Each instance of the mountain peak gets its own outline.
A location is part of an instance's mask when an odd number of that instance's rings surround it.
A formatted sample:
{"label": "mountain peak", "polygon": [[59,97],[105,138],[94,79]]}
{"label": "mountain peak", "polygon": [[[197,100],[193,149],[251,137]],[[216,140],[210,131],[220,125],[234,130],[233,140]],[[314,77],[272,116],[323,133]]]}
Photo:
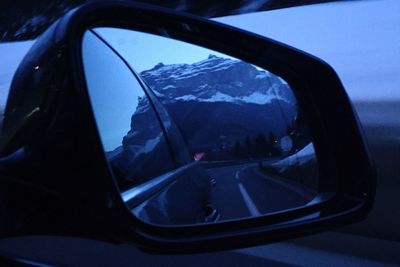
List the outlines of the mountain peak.
{"label": "mountain peak", "polygon": [[154,69],[158,69],[164,66],[166,66],[161,62],[157,64],[152,68]]}
{"label": "mountain peak", "polygon": [[198,102],[227,102],[240,104],[247,103],[262,105],[270,103],[274,101],[285,101],[289,103],[296,103],[289,87],[285,84],[277,77],[264,70],[259,70],[251,64],[232,58],[226,58],[211,54],[208,57],[200,61],[189,64],[167,64],[159,63],[151,69],[141,72],[141,76],[154,91],[160,94],[163,99],[170,101],[191,101],[195,100]]}

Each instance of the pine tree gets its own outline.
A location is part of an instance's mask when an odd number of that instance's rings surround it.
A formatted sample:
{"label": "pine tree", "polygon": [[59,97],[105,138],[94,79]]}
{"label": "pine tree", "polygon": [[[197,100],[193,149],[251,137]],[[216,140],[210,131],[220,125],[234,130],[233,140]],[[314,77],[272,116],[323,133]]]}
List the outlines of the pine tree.
{"label": "pine tree", "polygon": [[267,141],[264,133],[261,133],[257,135],[254,140],[254,156],[257,157],[265,157],[267,154]]}
{"label": "pine tree", "polygon": [[249,136],[246,136],[245,142],[245,146],[246,156],[248,157],[252,157],[253,151],[252,152],[253,148],[252,142]]}

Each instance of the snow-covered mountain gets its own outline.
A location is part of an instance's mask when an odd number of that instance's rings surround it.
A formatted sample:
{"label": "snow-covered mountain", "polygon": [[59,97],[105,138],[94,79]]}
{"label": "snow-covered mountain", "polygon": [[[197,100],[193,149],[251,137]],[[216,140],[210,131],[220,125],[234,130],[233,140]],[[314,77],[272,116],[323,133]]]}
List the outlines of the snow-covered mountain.
{"label": "snow-covered mountain", "polygon": [[[259,140],[270,137],[276,140],[288,134],[288,128],[292,127],[297,115],[297,106],[296,99],[287,83],[277,76],[243,61],[211,55],[206,59],[192,64],[174,64],[166,65],[159,63],[151,69],[139,73],[142,78],[156,94],[163,104],[182,133],[193,153],[197,151],[211,151],[233,149],[234,144],[246,143],[245,139],[255,140],[257,136]],[[147,110],[142,104],[148,105],[148,101],[143,101],[136,111]],[[135,114],[131,125],[135,125]]]}
{"label": "snow-covered mountain", "polygon": [[[159,63],[151,69],[141,72],[140,76],[156,94],[186,141],[188,152],[193,155],[200,152],[205,155],[204,160],[227,160],[247,158],[276,156],[281,153],[277,147],[281,137],[288,136],[293,131],[298,113],[296,100],[289,86],[281,78],[242,61],[210,55],[207,59],[191,64],[176,64],[166,65]],[[123,139],[121,147],[108,154],[114,165],[125,177],[142,176],[142,181],[155,176],[153,167],[149,168],[146,164],[153,164],[156,157],[159,162],[165,161],[160,156],[165,154],[165,141],[160,137],[161,131],[156,117],[147,98],[142,97],[135,112],[132,117],[130,130]],[[143,173],[146,169],[152,173]]]}
{"label": "snow-covered mountain", "polygon": [[265,104],[270,103],[274,100],[281,100],[295,105],[295,99],[288,85],[280,78],[243,61],[218,57],[214,55],[210,55],[207,59],[191,64],[177,64],[165,65],[162,63],[157,64],[154,68],[141,72],[141,76],[159,96],[162,101],[186,101],[193,100],[199,102],[225,102],[244,103]]}

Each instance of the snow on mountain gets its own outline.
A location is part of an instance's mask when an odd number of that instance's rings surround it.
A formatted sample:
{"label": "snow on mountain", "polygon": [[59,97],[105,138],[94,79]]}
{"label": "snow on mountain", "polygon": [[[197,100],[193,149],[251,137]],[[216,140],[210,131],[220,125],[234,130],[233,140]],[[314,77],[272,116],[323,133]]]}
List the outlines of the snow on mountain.
{"label": "snow on mountain", "polygon": [[[242,61],[210,55],[207,59],[191,64],[175,64],[167,65],[160,63],[150,69],[140,73],[141,77],[151,88],[164,106],[174,124],[180,132],[187,146],[181,149],[191,154],[201,151],[207,160],[237,159],[251,155],[259,157],[268,157],[277,153],[270,144],[288,134],[288,129],[292,128],[297,116],[297,104],[294,96],[289,86],[277,76]],[[167,153],[165,141],[160,135],[161,131],[158,120],[146,97],[140,97],[138,105],[131,119],[131,129],[123,139],[122,144],[122,149],[109,154],[112,159],[114,167],[126,177],[138,177],[137,172],[141,173],[141,180],[145,180],[152,175],[142,172],[155,161],[153,157],[162,157],[163,153]]]}
{"label": "snow on mountain", "polygon": [[235,64],[241,61],[237,60],[232,60],[228,59],[220,58],[216,56],[210,55],[208,59],[198,62],[191,64],[177,64],[165,65],[162,63],[157,64],[153,69],[144,71],[141,74],[147,77],[155,77],[156,80],[172,79],[185,79],[192,78],[199,75],[204,74],[215,71],[221,71],[230,68],[234,64]]}
{"label": "snow on mountain", "polygon": [[270,103],[274,100],[280,100],[296,106],[295,98],[289,86],[283,80],[267,71],[259,69],[252,65],[242,61],[228,58],[218,57],[214,55],[210,55],[207,59],[191,64],[174,64],[166,65],[159,63],[151,69],[141,72],[141,76],[158,95],[163,94],[159,97],[166,102],[177,101],[219,102],[230,102],[238,104],[244,103],[265,104]]}
{"label": "snow on mountain", "polygon": [[263,105],[261,104],[267,104],[272,102],[272,100],[277,99],[284,101],[286,101],[285,99],[280,97],[281,96],[270,94],[263,94],[259,92],[255,92],[250,95],[247,96],[233,97],[229,95],[218,92],[208,98],[198,98],[194,95],[186,95],[178,97],[174,100],[188,101],[207,102],[221,102],[244,103],[250,103]]}

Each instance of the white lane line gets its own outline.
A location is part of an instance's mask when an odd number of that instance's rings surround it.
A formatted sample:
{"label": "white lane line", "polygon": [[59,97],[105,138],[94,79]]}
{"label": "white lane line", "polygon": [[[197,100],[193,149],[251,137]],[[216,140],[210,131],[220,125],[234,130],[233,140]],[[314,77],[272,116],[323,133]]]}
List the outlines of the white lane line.
{"label": "white lane line", "polygon": [[240,181],[239,175],[239,171],[238,170],[235,174],[235,178],[239,181]]}
{"label": "white lane line", "polygon": [[[245,188],[242,184],[243,183],[239,182],[238,183],[239,189],[243,199],[249,211],[252,216],[260,216],[261,214],[250,196]],[[236,179],[239,181],[239,171],[237,171],[235,175]]]}

